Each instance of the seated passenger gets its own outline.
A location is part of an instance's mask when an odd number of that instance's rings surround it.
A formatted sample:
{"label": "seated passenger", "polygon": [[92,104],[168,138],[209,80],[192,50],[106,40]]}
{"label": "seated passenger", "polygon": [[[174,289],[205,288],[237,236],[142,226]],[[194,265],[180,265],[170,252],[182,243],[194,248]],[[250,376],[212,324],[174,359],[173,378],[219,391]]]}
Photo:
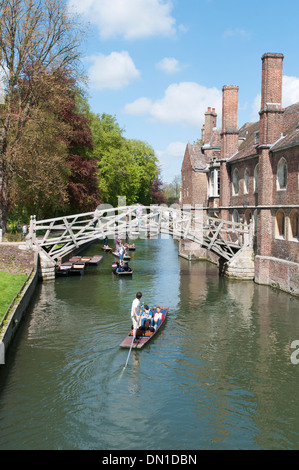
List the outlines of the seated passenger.
{"label": "seated passenger", "polygon": [[144,305],[144,309],[143,313],[141,317],[141,327],[143,327],[148,328],[151,324],[153,316],[153,314],[148,305]]}
{"label": "seated passenger", "polygon": [[164,317],[161,311],[160,312],[160,307],[157,307],[152,320],[152,325],[155,329],[156,330],[163,320]]}
{"label": "seated passenger", "polygon": [[128,263],[124,263],[123,268],[124,271],[127,272],[131,272],[132,270],[128,265]]}
{"label": "seated passenger", "polygon": [[116,262],[113,268],[113,272],[122,272],[122,270],[120,266],[119,262]]}
{"label": "seated passenger", "polygon": [[120,261],[120,263],[118,263],[117,272],[124,272],[124,265],[123,261]]}

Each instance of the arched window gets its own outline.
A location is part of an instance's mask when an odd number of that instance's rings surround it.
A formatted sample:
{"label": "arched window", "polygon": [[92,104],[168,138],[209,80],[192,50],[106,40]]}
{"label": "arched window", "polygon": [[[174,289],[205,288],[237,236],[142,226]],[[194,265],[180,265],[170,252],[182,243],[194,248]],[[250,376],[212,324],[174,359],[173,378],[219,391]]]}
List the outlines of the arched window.
{"label": "arched window", "polygon": [[235,209],[233,212],[232,216],[232,220],[233,222],[238,223],[239,221],[239,215],[237,210]]}
{"label": "arched window", "polygon": [[255,167],[254,172],[254,192],[257,193],[258,191],[258,187],[259,171],[259,165],[258,163]]}
{"label": "arched window", "polygon": [[279,190],[286,189],[287,183],[288,174],[287,169],[287,163],[285,159],[286,158],[281,158],[278,163],[277,170],[277,189]]}
{"label": "arched window", "polygon": [[234,169],[233,174],[233,179],[232,183],[233,195],[238,195],[239,191],[239,173],[237,169]]}
{"label": "arched window", "polygon": [[247,194],[249,191],[249,170],[250,169],[246,168],[244,174],[244,194]]}
{"label": "arched window", "polygon": [[251,223],[252,219],[252,214],[251,210],[247,209],[245,212],[245,214],[244,221],[246,225],[249,225]]}
{"label": "arched window", "polygon": [[253,214],[253,230],[255,237],[257,234],[257,210],[255,210]]}
{"label": "arched window", "polygon": [[290,238],[299,240],[299,213],[297,210],[293,210],[290,215]]}
{"label": "arched window", "polygon": [[283,211],[284,210],[279,210],[276,215],[276,238],[284,239],[285,237],[285,215]]}

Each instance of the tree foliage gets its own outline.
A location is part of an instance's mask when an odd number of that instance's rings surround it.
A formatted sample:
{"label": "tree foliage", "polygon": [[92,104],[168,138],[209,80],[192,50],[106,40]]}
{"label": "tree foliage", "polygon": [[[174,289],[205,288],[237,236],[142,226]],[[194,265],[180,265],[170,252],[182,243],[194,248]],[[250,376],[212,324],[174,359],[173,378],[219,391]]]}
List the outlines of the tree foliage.
{"label": "tree foliage", "polygon": [[83,29],[74,16],[70,16],[66,10],[65,3],[58,0],[0,0],[0,76],[4,89],[4,105],[1,110],[0,121],[0,127],[2,131],[0,142],[0,226],[5,230],[8,211],[11,202],[12,186],[12,176],[18,171],[22,157],[19,152],[22,147],[21,139],[27,140],[23,133],[28,133],[29,128],[34,128],[34,123],[28,124],[34,115],[37,107],[44,100],[47,80],[53,81],[53,76],[57,80],[56,87],[61,81],[60,73],[64,75],[66,71],[74,77],[78,78],[81,73],[79,62],[82,47]]}
{"label": "tree foliage", "polygon": [[[95,162],[91,160],[87,151],[93,148],[92,136],[87,117],[78,112],[77,100],[80,95],[73,80],[65,73],[56,81],[56,71],[45,79],[43,74],[40,78],[40,82],[37,86],[41,86],[45,92],[44,100],[31,107],[30,116],[14,148],[20,161],[15,160],[15,171],[12,180],[13,194],[11,198],[15,205],[25,208],[27,213],[35,214],[39,217],[47,217],[60,215],[69,212],[86,211],[93,210],[100,202],[100,193],[97,180]],[[25,82],[23,88],[29,85]]]}
{"label": "tree foliage", "polygon": [[180,192],[180,188],[181,180],[180,176],[177,175],[173,180],[172,182],[166,185],[165,184],[164,190],[165,196],[166,196],[168,200],[168,204],[170,205],[174,203],[178,203],[179,202]]}
{"label": "tree foliage", "polygon": [[126,139],[123,135],[123,131],[117,122],[115,117],[107,114],[97,115],[91,113],[91,125],[94,141],[93,158],[97,160],[98,164],[98,171],[99,183],[101,190],[102,201],[117,207],[118,201],[118,197],[125,196],[127,205],[133,204],[138,202],[145,205],[151,203],[151,187],[159,172],[157,164],[157,159],[152,148],[146,143],[140,140]]}

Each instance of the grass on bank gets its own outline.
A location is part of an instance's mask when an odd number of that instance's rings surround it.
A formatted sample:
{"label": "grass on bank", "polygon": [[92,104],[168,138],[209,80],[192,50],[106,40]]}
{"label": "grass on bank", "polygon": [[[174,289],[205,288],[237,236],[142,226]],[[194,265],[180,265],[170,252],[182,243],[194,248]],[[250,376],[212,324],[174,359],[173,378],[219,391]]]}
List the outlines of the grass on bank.
{"label": "grass on bank", "polygon": [[14,298],[17,296],[20,290],[26,281],[28,276],[21,274],[12,274],[4,272],[0,272],[0,324]]}

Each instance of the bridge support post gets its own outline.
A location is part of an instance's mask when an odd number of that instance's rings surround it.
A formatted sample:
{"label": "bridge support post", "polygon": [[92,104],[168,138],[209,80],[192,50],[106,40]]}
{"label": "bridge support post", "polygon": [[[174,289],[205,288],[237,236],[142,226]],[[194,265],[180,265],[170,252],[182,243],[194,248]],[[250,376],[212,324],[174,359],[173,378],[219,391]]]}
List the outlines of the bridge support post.
{"label": "bridge support post", "polygon": [[254,253],[251,247],[247,246],[240,250],[234,257],[231,261],[225,262],[219,262],[219,269],[220,275],[230,278],[234,278],[246,280],[254,280],[255,275],[254,262]]}
{"label": "bridge support post", "polygon": [[43,280],[44,281],[51,280],[55,280],[55,271],[56,265],[54,261],[49,258],[46,254],[41,251],[39,253],[39,268],[38,270],[39,274],[39,278]]}

